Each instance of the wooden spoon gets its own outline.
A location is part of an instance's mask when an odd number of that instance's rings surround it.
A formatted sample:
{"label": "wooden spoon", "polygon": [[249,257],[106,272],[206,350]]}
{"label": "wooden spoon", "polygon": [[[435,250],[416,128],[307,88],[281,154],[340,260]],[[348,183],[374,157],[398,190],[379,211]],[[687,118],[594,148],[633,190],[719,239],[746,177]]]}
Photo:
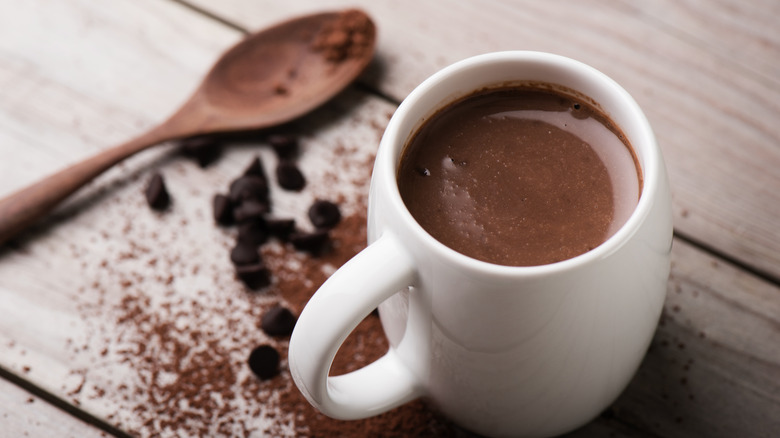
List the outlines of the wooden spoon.
{"label": "wooden spoon", "polygon": [[0,200],[0,245],[33,223],[82,186],[117,163],[142,150],[165,141],[209,133],[268,128],[290,121],[309,112],[335,96],[361,73],[373,57],[376,32],[374,24],[367,15],[357,9],[303,16],[250,35],[222,55],[187,102],[166,121],[134,139],[104,151],[97,155],[63,170]]}

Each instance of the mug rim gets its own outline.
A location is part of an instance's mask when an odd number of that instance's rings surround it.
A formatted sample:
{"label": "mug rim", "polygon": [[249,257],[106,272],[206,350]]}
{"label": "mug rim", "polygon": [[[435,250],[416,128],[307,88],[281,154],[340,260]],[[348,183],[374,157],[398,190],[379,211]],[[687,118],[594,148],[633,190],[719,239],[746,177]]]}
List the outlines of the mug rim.
{"label": "mug rim", "polygon": [[[638,230],[648,215],[655,200],[662,175],[660,150],[648,120],[636,101],[622,86],[600,71],[582,62],[563,56],[545,52],[531,51],[500,51],[473,56],[454,63],[438,71],[419,84],[401,103],[391,118],[381,140],[376,160],[377,175],[386,179],[383,183],[389,191],[391,208],[397,212],[417,239],[423,242],[439,256],[458,266],[499,276],[544,276],[577,268],[607,257],[622,247]],[[398,165],[409,137],[419,128],[420,124],[414,124],[408,132],[400,132],[409,114],[432,89],[452,76],[489,65],[508,64],[542,64],[548,68],[568,71],[578,75],[586,75],[608,88],[610,94],[620,99],[621,111],[628,111],[630,118],[636,122],[636,131],[626,135],[639,161],[643,182],[638,203],[625,223],[611,236],[595,248],[577,256],[549,264],[522,266],[501,265],[476,259],[452,249],[436,239],[425,230],[410,213],[401,197],[397,182]],[[425,115],[430,116],[454,100],[439,101],[426,110]],[[457,97],[462,97],[481,88],[500,85],[497,83],[486,82]],[[587,93],[574,89],[588,97]],[[622,129],[621,123],[614,122]]]}

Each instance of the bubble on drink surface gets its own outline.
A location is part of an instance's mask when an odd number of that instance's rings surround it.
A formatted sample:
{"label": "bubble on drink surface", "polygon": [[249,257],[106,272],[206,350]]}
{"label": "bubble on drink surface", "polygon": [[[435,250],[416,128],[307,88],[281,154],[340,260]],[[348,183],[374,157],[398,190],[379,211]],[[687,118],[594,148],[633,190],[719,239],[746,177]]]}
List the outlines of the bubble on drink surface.
{"label": "bubble on drink surface", "polygon": [[416,168],[416,170],[419,175],[426,177],[430,176],[431,174],[430,170],[427,168],[421,167]]}
{"label": "bubble on drink surface", "polygon": [[442,168],[446,171],[454,170],[458,167],[456,165],[455,159],[449,156],[445,156],[442,160]]}

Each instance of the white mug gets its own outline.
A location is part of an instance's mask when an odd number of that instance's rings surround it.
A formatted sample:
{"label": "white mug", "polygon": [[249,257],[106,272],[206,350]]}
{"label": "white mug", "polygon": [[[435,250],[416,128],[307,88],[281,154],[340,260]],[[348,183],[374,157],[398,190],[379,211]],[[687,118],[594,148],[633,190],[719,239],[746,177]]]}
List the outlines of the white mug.
{"label": "white mug", "polygon": [[[294,381],[310,403],[330,417],[348,420],[373,416],[423,396],[433,407],[464,428],[483,435],[543,437],[565,433],[590,421],[617,398],[637,370],[656,328],[664,300],[669,272],[672,237],[671,196],[662,156],[647,119],[633,98],[613,80],[585,64],[560,56],[537,52],[511,51],[481,55],[455,63],[428,78],[405,99],[391,119],[379,146],[371,182],[368,211],[368,247],[334,273],[312,297],[299,317],[289,345],[289,365]],[[403,203],[395,180],[403,147],[425,119],[452,101],[492,85],[531,81],[557,84],[591,98],[624,132],[635,151],[644,178],[639,202],[626,224],[596,249],[564,261],[541,266],[519,267],[495,265],[462,255],[434,239],[416,222]],[[390,347],[386,355],[362,369],[340,376],[327,376],[335,354],[349,333],[377,306]]]}

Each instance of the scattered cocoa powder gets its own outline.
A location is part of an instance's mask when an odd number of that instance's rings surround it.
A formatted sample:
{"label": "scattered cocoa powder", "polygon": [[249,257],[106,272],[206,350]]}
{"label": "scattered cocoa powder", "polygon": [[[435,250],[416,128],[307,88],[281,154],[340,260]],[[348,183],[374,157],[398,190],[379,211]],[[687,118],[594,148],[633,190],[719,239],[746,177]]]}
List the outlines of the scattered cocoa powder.
{"label": "scattered cocoa powder", "polygon": [[[118,323],[127,327],[131,348],[117,351],[118,356],[137,371],[140,386],[124,388],[127,398],[147,400],[133,407],[133,414],[146,420],[139,428],[130,430],[142,436],[183,433],[201,436],[247,436],[259,433],[263,436],[349,437],[354,436],[452,436],[460,431],[438,417],[420,401],[403,406],[385,414],[364,420],[348,422],[330,419],[312,408],[293,384],[286,366],[288,339],[272,341],[282,356],[283,374],[263,382],[248,372],[246,362],[249,352],[258,344],[257,337],[228,315],[223,330],[210,329],[208,323],[180,325],[177,321],[193,319],[193,315],[213,315],[207,311],[216,307],[207,298],[220,291],[201,291],[190,300],[180,299],[152,311],[154,298],[138,291],[121,299]],[[328,269],[340,266],[365,247],[366,216],[363,212],[344,218],[332,231],[333,247],[319,257],[302,254],[289,245],[267,245],[262,248],[277,281],[265,294],[283,299],[291,309],[300,312],[310,297],[328,276]],[[333,375],[352,371],[381,357],[388,348],[378,317],[372,314],[367,317],[348,338],[334,361]],[[275,420],[260,431],[241,423],[240,418],[262,415],[270,407],[276,407]],[[259,321],[263,312],[274,306],[270,304],[246,309],[248,315]],[[247,399],[246,406],[236,406],[229,401]],[[226,332],[235,334],[228,342],[220,337]]]}
{"label": "scattered cocoa powder", "polygon": [[[420,400],[379,416],[361,421],[337,421],[324,416],[309,405],[292,382],[287,363],[288,337],[268,336],[259,326],[265,311],[281,305],[299,314],[309,299],[330,274],[365,247],[367,191],[374,151],[383,127],[375,125],[376,136],[350,143],[317,144],[300,152],[302,169],[314,183],[301,192],[285,192],[277,204],[281,207],[299,204],[299,223],[306,223],[306,212],[314,199],[325,198],[339,204],[343,218],[329,231],[331,244],[319,255],[302,252],[275,236],[261,248],[262,257],[271,273],[271,285],[253,292],[237,281],[228,253],[235,243],[237,228],[215,226],[209,210],[213,193],[177,190],[177,201],[164,215],[152,214],[135,186],[108,199],[106,208],[83,220],[94,220],[89,237],[74,246],[74,258],[82,257],[84,283],[79,290],[79,307],[88,331],[89,352],[77,354],[89,357],[89,365],[72,370],[72,378],[62,386],[74,402],[97,413],[122,430],[139,437],[205,436],[348,437],[463,436],[463,432],[439,417]],[[350,335],[334,361],[333,373],[339,374],[359,368],[382,356],[389,348],[378,317],[372,313]],[[167,165],[168,185],[173,188],[190,172],[215,190],[226,185],[228,176],[220,177],[220,162],[214,162],[205,170],[184,160]],[[280,374],[267,380],[258,379],[246,363],[254,347],[271,344],[280,354]],[[245,163],[247,156],[228,149],[223,150],[223,157]],[[264,157],[267,169],[272,168],[276,158],[271,149]],[[131,182],[142,185],[144,173]],[[375,126],[356,119],[363,128]],[[74,345],[82,345],[83,339],[73,339]]]}

